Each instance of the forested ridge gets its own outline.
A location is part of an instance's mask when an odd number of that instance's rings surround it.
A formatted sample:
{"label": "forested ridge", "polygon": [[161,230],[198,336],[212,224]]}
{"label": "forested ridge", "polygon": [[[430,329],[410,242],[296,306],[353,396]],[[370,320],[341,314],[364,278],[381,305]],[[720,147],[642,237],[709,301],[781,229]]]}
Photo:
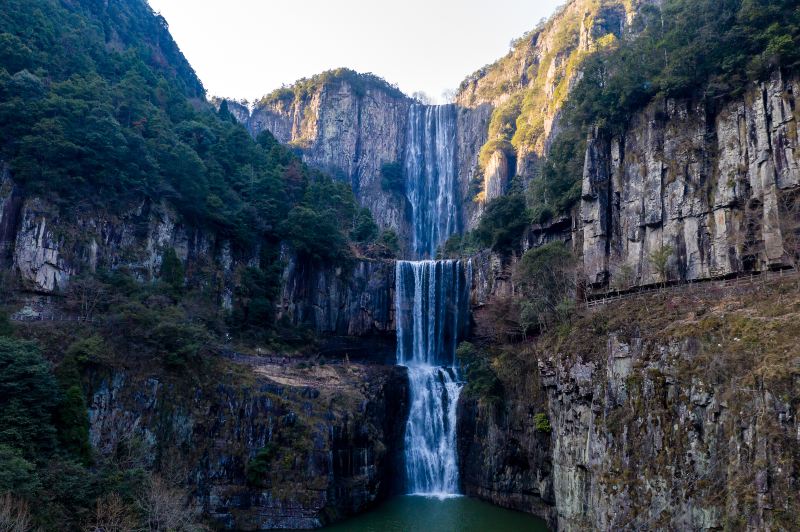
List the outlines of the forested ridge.
{"label": "forested ridge", "polygon": [[[150,9],[145,0],[4,0],[0,14],[0,157],[21,197],[45,200],[69,228],[70,221],[97,215],[114,218],[147,204],[167,204],[183,224],[231,243],[235,257],[255,257],[238,271],[231,309],[222,308],[219,287],[207,272],[190,274],[173,248],[164,249],[157,277],[145,282],[123,267],[80,273],[56,302],[63,311],[90,320],[77,326],[12,327],[4,312],[14,295],[4,289],[0,296],[0,494],[14,490],[14,502],[2,495],[0,515],[27,507],[20,518],[37,527],[63,530],[110,526],[99,521],[117,512],[118,527],[153,527],[153,519],[173,519],[165,529],[183,529],[195,522],[178,481],[153,476],[142,460],[94,456],[89,445],[86,393],[90,374],[100,378],[112,369],[156,367],[180,386],[207,381],[216,363],[205,356],[232,340],[240,345],[281,343],[298,349],[314,341],[309,332],[276,322],[275,309],[282,269],[281,246],[287,244],[305,264],[349,267],[356,255],[366,253],[391,254],[392,235],[383,235],[390,247],[375,243],[380,235],[369,210],[359,207],[349,186],[309,167],[266,132],[253,139],[222,104],[218,110],[207,101],[205,89],[169,34],[166,21]],[[152,513],[156,497],[166,496],[171,508],[157,516]]]}

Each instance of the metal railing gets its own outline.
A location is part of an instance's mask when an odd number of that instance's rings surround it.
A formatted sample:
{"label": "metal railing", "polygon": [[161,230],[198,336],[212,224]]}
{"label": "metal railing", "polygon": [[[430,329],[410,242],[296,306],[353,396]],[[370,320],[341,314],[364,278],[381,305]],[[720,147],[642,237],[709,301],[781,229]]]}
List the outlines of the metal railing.
{"label": "metal railing", "polygon": [[592,295],[586,301],[587,308],[594,308],[615,302],[632,299],[648,294],[659,293],[674,293],[689,292],[702,286],[704,290],[709,287],[728,288],[744,286],[771,281],[796,277],[800,271],[794,268],[773,271],[759,272],[752,272],[748,274],[741,274],[734,277],[725,279],[713,278],[699,279],[677,283],[649,285],[634,288],[624,291],[615,291]]}

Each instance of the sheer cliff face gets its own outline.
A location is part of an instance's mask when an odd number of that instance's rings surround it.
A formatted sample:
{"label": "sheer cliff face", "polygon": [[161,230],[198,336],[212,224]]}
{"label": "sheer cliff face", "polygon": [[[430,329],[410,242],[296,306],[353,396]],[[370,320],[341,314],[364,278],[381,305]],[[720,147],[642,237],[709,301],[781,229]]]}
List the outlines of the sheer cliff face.
{"label": "sheer cliff face", "polygon": [[746,270],[790,265],[795,252],[798,213],[787,200],[800,184],[800,156],[796,108],[800,85],[797,78],[775,74],[770,81],[750,88],[745,94],[716,110],[695,101],[670,101],[654,103],[634,118],[624,136],[616,138],[591,138],[586,155],[579,233],[583,241],[582,249],[585,270],[590,282],[618,286],[653,283],[661,280],[649,257],[661,248],[673,249],[668,265],[668,279],[696,279]]}
{"label": "sheer cliff face", "polygon": [[459,453],[465,492],[507,507],[539,514],[559,530],[599,530],[643,529],[706,530],[713,529],[788,530],[797,528],[800,415],[798,408],[797,279],[751,289],[703,289],[687,295],[647,298],[610,306],[574,323],[568,334],[544,336],[534,348],[511,347],[492,364],[504,387],[501,403],[465,397],[459,406]]}
{"label": "sheer cliff face", "polygon": [[308,92],[263,103],[257,106],[249,117],[247,124],[253,135],[268,129],[280,142],[302,148],[304,161],[350,183],[361,204],[371,209],[380,227],[393,228],[403,237],[408,236],[407,212],[409,208],[403,196],[381,188],[381,168],[383,164],[398,162],[402,160],[406,126],[411,100],[379,86],[369,86],[358,90],[346,81],[333,81],[316,85]]}
{"label": "sheer cliff face", "polygon": [[[14,183],[8,171],[2,171],[0,182],[0,267],[11,272],[27,305],[18,317],[25,319],[49,319],[55,307],[52,300],[38,299],[35,295],[57,295],[68,292],[72,280],[103,270],[125,269],[141,282],[149,282],[159,277],[165,251],[172,248],[186,268],[187,281],[190,286],[202,286],[216,296],[221,308],[232,309],[234,292],[240,281],[242,269],[258,265],[258,250],[237,250],[224,238],[213,232],[188,225],[165,203],[154,204],[147,201],[113,213],[94,210],[83,212],[78,217],[62,215],[56,206],[38,197],[26,197]],[[381,261],[361,261],[346,269],[309,264],[301,261],[287,248],[283,254],[284,266],[281,297],[277,304],[278,316],[297,326],[307,326],[320,335],[385,337],[390,343],[393,329],[392,299],[394,278],[393,264]]]}

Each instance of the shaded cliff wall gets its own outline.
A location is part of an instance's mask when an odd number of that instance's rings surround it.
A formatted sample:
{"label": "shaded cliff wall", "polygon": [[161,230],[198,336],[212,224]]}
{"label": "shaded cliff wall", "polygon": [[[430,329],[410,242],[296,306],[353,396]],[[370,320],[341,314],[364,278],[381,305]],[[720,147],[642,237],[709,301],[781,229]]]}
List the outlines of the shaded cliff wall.
{"label": "shaded cliff wall", "polygon": [[[242,269],[258,265],[258,249],[239,250],[215,233],[185,224],[168,205],[143,202],[118,212],[84,211],[72,216],[64,216],[55,205],[36,197],[25,197],[13,181],[7,170],[3,170],[0,186],[0,266],[19,281],[19,287],[25,294],[58,295],[68,289],[70,281],[82,275],[100,270],[125,269],[141,282],[149,282],[159,278],[163,253],[171,247],[185,266],[187,281],[193,287],[202,286],[211,293],[216,293],[221,307],[230,310]],[[278,302],[278,316],[287,318],[292,325],[309,327],[319,335],[359,336],[388,335],[393,329],[392,303],[394,279],[393,265],[389,262],[357,261],[349,268],[335,268],[304,263],[286,250],[281,298]],[[42,306],[39,298],[35,312],[49,312]]]}
{"label": "shaded cliff wall", "polygon": [[697,279],[751,269],[759,270],[791,264],[791,254],[800,213],[782,210],[784,195],[800,185],[800,152],[798,148],[797,99],[800,89],[797,77],[775,74],[769,81],[749,88],[742,96],[716,109],[701,101],[657,101],[633,118],[624,136],[613,138],[589,138],[583,181],[583,197],[580,210],[583,263],[589,281],[598,284],[648,284],[661,280],[649,259],[652,253],[667,246],[674,250],[669,261],[669,280]]}
{"label": "shaded cliff wall", "polygon": [[395,267],[392,261],[359,261],[349,268],[332,268],[316,266],[299,261],[294,256],[288,256],[283,276],[283,289],[279,306],[279,317],[286,317],[294,325],[309,325],[319,333],[343,336],[363,336],[376,335],[394,339],[394,299]]}
{"label": "shaded cliff wall", "polygon": [[[214,362],[208,369],[218,377],[194,382],[159,371],[152,373],[121,370],[93,376],[89,403],[90,437],[93,448],[107,457],[126,451],[142,465],[178,479],[190,489],[192,505],[225,529],[256,530],[278,528],[301,529],[315,528],[365,510],[400,489],[395,480],[401,478],[403,426],[407,408],[407,378],[403,369],[377,366],[321,366],[300,370],[291,366],[263,365],[252,368]],[[266,470],[254,475],[251,461],[265,448],[267,452]]]}
{"label": "shaded cliff wall", "polygon": [[465,492],[507,507],[535,513],[560,530],[614,529],[795,529],[798,525],[798,475],[800,471],[800,381],[798,377],[798,295],[796,279],[785,282],[731,291],[707,288],[679,296],[654,296],[610,306],[576,321],[565,331],[546,335],[535,344],[507,346],[490,363],[504,390],[502,402],[465,396],[459,406],[459,453]]}

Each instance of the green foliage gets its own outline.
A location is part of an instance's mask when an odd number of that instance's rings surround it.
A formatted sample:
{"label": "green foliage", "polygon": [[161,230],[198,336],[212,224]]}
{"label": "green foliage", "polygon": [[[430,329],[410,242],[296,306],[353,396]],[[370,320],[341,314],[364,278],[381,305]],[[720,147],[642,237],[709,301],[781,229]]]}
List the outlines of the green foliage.
{"label": "green foliage", "polygon": [[280,289],[281,264],[276,257],[262,254],[261,267],[257,268],[249,267],[242,271],[241,278],[236,290],[234,307],[230,322],[231,329],[241,335],[254,337],[263,339],[270,330],[274,324],[276,304]]}
{"label": "green foliage", "polygon": [[7,336],[11,336],[14,330],[10,320],[8,314],[5,312],[0,311],[0,337]]}
{"label": "green foliage", "polygon": [[185,281],[185,269],[174,248],[169,247],[164,250],[160,272],[160,279],[170,287],[174,293],[179,293],[183,290]]}
{"label": "green foliage", "polygon": [[524,232],[530,221],[524,197],[520,194],[511,194],[494,199],[488,203],[478,226],[473,232],[471,236],[477,243],[484,247],[490,247],[495,251],[502,253],[507,253],[517,248]]}
{"label": "green foliage", "polygon": [[89,423],[85,395],[79,383],[72,384],[67,386],[62,382],[62,399],[57,408],[55,415],[55,424],[58,430],[59,441],[63,449],[84,463],[88,464],[91,458],[91,449],[89,441]]}
{"label": "green foliage", "polygon": [[552,428],[549,421],[548,417],[546,413],[538,413],[534,415],[534,424],[536,432],[548,433],[548,434],[552,432]]}
{"label": "green foliage", "polygon": [[385,230],[381,232],[377,244],[383,248],[383,255],[388,258],[392,258],[398,256],[400,252],[400,245],[399,238],[396,232],[392,230]]}
{"label": "green foliage", "polygon": [[0,445],[6,445],[20,451],[22,457],[29,460],[52,453],[56,445],[56,432],[52,422],[52,414],[60,399],[56,382],[51,371],[50,365],[43,359],[38,349],[31,343],[13,340],[8,338],[0,338]]}
{"label": "green foliage", "polygon": [[456,259],[473,255],[481,250],[481,243],[477,242],[473,232],[462,235],[456,234],[450,236],[441,247],[439,251],[438,256],[443,259]]}
{"label": "green foliage", "polygon": [[384,163],[381,168],[381,186],[383,190],[402,194],[405,190],[405,182],[402,165],[398,162],[394,162],[390,163]]}
{"label": "green foliage", "polygon": [[[353,227],[353,212],[344,217],[338,208],[328,204],[326,195],[308,202],[309,183],[323,181],[266,131],[254,142],[243,126],[237,124],[224,101],[217,112],[203,100],[204,90],[169,35],[164,20],[154,14],[143,0],[95,6],[89,1],[66,3],[43,0],[10,0],[0,14],[0,98],[0,157],[10,163],[15,181],[29,193],[47,197],[73,217],[85,206],[112,211],[141,204],[143,200],[171,202],[188,223],[213,230],[231,241],[237,249],[252,250],[265,245],[276,246],[284,237],[300,243],[301,250],[312,257],[347,256],[347,239]],[[179,292],[179,264],[167,249],[165,260],[167,283]],[[302,238],[301,233],[311,234],[316,227],[334,238],[323,243]],[[364,216],[360,217],[359,237],[370,236]],[[352,75],[344,71],[330,74],[337,79],[350,79]],[[372,77],[354,76],[366,88]],[[294,206],[312,210],[290,214]],[[313,224],[302,231],[296,226],[305,222]],[[332,201],[341,200],[339,190]],[[330,217],[332,207],[339,216]]]}
{"label": "green foliage", "polygon": [[370,243],[376,240],[379,234],[379,229],[373,218],[370,210],[366,208],[360,208],[357,213],[354,220],[354,226],[350,233],[350,238],[353,242],[362,244],[366,243]]}
{"label": "green foliage", "polygon": [[492,403],[497,403],[503,400],[503,389],[502,384],[492,368],[487,355],[473,344],[468,342],[462,342],[458,347],[456,353],[467,380],[464,392],[466,396],[477,397]]}
{"label": "green foliage", "polygon": [[520,114],[522,99],[522,94],[515,94],[496,109],[493,113],[490,122],[488,132],[488,137],[489,141],[482,147],[479,156],[479,162],[482,168],[486,168],[492,155],[497,151],[501,151],[509,155],[514,155],[515,153],[511,142],[517,130],[517,120]]}
{"label": "green foliage", "polygon": [[81,365],[89,363],[97,363],[103,360],[107,357],[109,349],[104,340],[99,334],[95,334],[88,337],[77,340],[68,347],[65,353],[66,360],[74,360],[76,364]]}
{"label": "green foliage", "polygon": [[354,229],[353,224],[357,219],[357,227],[361,232],[353,232],[353,236],[375,239],[377,229],[368,211],[359,209],[351,189],[346,183],[321,177],[309,185],[301,204],[293,208],[281,226],[281,232],[301,257],[319,263],[345,264],[353,257],[348,245],[348,233]]}
{"label": "green foliage", "polygon": [[614,131],[624,128],[630,115],[658,95],[665,97],[684,97],[702,91],[707,99],[727,98],[740,94],[749,81],[762,79],[777,67],[792,67],[800,61],[800,13],[794,0],[667,0],[659,10],[655,5],[642,9],[635,26],[641,32],[636,39],[625,41],[617,48],[593,57],[587,64],[584,77],[573,92],[574,112],[578,122]]}
{"label": "green foliage", "polygon": [[520,314],[520,323],[525,331],[533,328],[544,329],[553,323],[562,323],[570,319],[574,311],[574,302],[576,286],[576,259],[570,250],[561,242],[551,242],[541,247],[529,250],[523,256],[514,272],[514,280],[523,297]]}
{"label": "green foliage", "polygon": [[558,136],[554,142],[544,166],[541,177],[533,180],[530,185],[528,192],[528,203],[531,209],[531,216],[534,223],[546,223],[558,214],[567,213],[580,200],[586,143],[585,136],[580,134],[577,130],[567,130]]}
{"label": "green foliage", "polygon": [[648,257],[650,264],[658,274],[662,282],[666,282],[668,280],[669,266],[669,260],[672,255],[674,250],[672,246],[668,245],[663,245],[650,253]]}
{"label": "green foliage", "polygon": [[248,463],[246,469],[247,482],[252,486],[261,487],[265,487],[265,481],[272,469],[274,459],[277,457],[279,446],[273,442],[268,442],[264,448],[260,449],[256,455]]}
{"label": "green foliage", "polygon": [[20,452],[11,446],[0,444],[0,495],[12,491],[19,496],[29,496],[35,492],[40,486],[40,482],[37,474],[35,465],[22,457]]}
{"label": "green foliage", "polygon": [[382,78],[372,73],[359,73],[347,68],[339,68],[320,73],[309,78],[304,78],[297,81],[290,87],[282,87],[263,97],[256,105],[263,106],[274,105],[288,102],[294,99],[303,100],[307,98],[317,90],[324,86],[342,83],[348,83],[357,96],[364,96],[368,90],[372,89],[385,91],[391,96],[398,98],[405,98],[405,96],[396,86],[389,83]]}

